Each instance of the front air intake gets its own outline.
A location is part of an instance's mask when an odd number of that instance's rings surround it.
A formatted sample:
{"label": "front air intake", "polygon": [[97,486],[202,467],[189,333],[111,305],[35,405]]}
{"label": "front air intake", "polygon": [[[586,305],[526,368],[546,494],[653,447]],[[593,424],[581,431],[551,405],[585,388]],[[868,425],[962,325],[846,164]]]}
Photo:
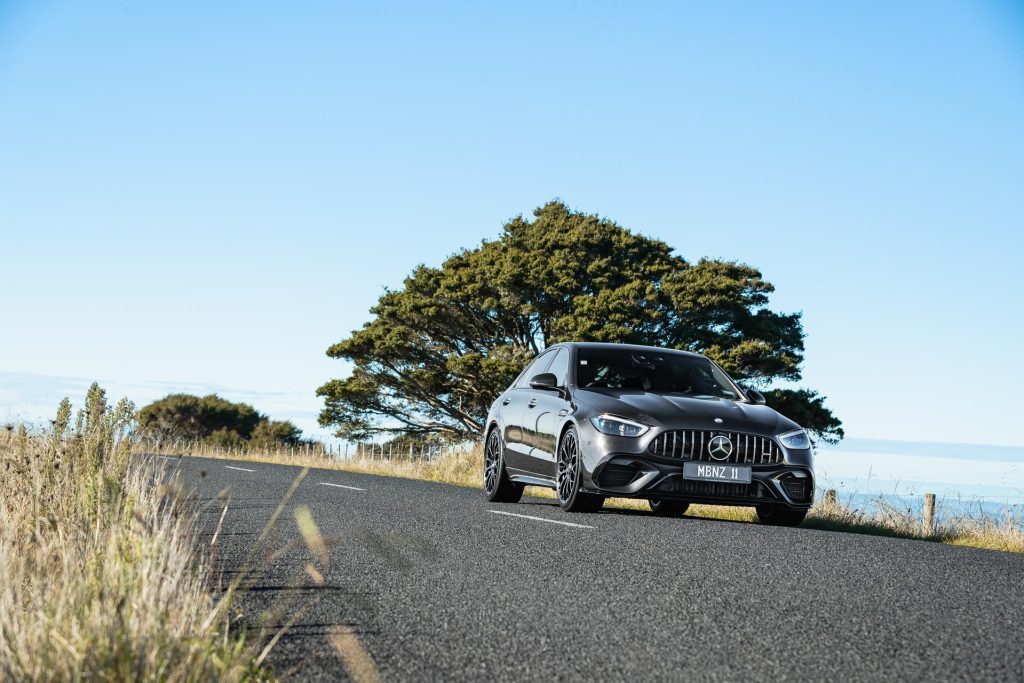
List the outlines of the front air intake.
{"label": "front air intake", "polygon": [[809,477],[798,478],[793,476],[787,476],[779,480],[787,495],[791,499],[795,502],[804,502],[810,499],[812,493],[811,480]]}
{"label": "front air intake", "polygon": [[629,464],[622,464],[613,462],[606,465],[602,468],[598,477],[598,485],[603,488],[616,488],[628,486],[635,480],[640,473],[639,469],[635,465]]}

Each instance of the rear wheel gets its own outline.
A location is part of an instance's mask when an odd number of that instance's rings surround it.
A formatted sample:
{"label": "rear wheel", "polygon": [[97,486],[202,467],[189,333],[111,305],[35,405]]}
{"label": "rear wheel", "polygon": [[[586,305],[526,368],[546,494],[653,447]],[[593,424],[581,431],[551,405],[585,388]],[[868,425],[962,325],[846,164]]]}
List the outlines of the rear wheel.
{"label": "rear wheel", "polygon": [[688,510],[689,503],[685,502],[654,498],[648,500],[649,505],[654,515],[662,517],[680,517]]}
{"label": "rear wheel", "polygon": [[782,505],[759,505],[756,509],[757,516],[761,524],[780,526],[796,527],[800,525],[804,520],[808,511],[795,509]]}
{"label": "rear wheel", "polygon": [[520,500],[524,491],[524,485],[511,481],[506,470],[503,457],[504,447],[499,431],[496,427],[489,434],[485,445],[484,470],[484,490],[489,500],[493,502],[501,502],[514,503]]}
{"label": "rear wheel", "polygon": [[560,505],[565,510],[569,512],[594,512],[600,509],[604,501],[604,496],[586,493],[581,490],[582,484],[582,458],[578,435],[574,427],[570,427],[563,435],[559,445],[558,452],[556,476],[556,491]]}

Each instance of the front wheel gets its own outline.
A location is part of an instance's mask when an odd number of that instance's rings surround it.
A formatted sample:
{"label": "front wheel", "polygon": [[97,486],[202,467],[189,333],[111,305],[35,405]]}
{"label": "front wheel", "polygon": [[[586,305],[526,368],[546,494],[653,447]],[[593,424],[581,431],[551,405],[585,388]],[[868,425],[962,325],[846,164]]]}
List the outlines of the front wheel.
{"label": "front wheel", "polygon": [[524,491],[525,485],[511,481],[506,470],[503,457],[504,447],[499,431],[496,427],[489,434],[485,445],[484,464],[484,490],[489,500],[493,502],[501,502],[514,503],[520,500]]}
{"label": "front wheel", "polygon": [[756,513],[760,523],[767,525],[795,527],[800,525],[804,520],[808,511],[795,509],[782,505],[774,505],[768,504],[756,506]]}
{"label": "front wheel", "polygon": [[604,501],[604,497],[598,495],[582,492],[582,457],[578,435],[575,428],[571,427],[563,435],[559,445],[558,452],[556,476],[556,492],[561,508],[569,512],[595,512],[600,509]]}
{"label": "front wheel", "polygon": [[660,517],[680,517],[688,510],[689,503],[685,502],[654,498],[648,500],[649,505],[653,514]]}

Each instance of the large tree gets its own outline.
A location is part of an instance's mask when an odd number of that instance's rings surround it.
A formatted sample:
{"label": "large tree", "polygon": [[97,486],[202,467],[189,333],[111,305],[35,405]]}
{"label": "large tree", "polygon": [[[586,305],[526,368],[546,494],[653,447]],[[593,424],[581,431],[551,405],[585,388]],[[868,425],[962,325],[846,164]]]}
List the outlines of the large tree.
{"label": "large tree", "polygon": [[695,351],[707,355],[748,386],[766,390],[767,400],[829,442],[843,438],[841,425],[814,391],[771,388],[777,381],[799,381],[804,342],[799,313],[778,313],[768,307],[772,287],[752,265],[709,259],[689,263],[664,242],[640,235],[598,216],[572,211],[560,202],[552,202],[536,210],[532,221],[519,216],[505,224],[500,238],[450,256],[439,268],[418,266],[399,289],[386,291],[371,311],[371,321],[327,350],[329,356],[350,361],[354,366],[349,378],[329,381],[317,391],[326,401],[319,420],[343,438],[361,439],[384,433],[418,436],[437,435],[455,441],[478,435],[491,402],[518,374],[530,358],[550,344],[568,340],[640,343]]}

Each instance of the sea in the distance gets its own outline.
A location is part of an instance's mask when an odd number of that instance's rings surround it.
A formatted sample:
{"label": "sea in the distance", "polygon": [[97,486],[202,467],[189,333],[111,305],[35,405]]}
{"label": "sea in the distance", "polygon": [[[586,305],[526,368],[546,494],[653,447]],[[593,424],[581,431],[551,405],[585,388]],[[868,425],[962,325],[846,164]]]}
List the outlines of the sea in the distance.
{"label": "sea in the distance", "polygon": [[935,493],[940,516],[977,515],[1000,516],[1010,513],[1018,517],[1024,510],[1024,448],[1014,447],[900,441],[858,438],[849,438],[837,445],[819,445],[815,461],[818,495],[831,488],[836,490],[840,500],[860,508],[873,508],[880,499],[904,512],[918,513],[924,493]]}

